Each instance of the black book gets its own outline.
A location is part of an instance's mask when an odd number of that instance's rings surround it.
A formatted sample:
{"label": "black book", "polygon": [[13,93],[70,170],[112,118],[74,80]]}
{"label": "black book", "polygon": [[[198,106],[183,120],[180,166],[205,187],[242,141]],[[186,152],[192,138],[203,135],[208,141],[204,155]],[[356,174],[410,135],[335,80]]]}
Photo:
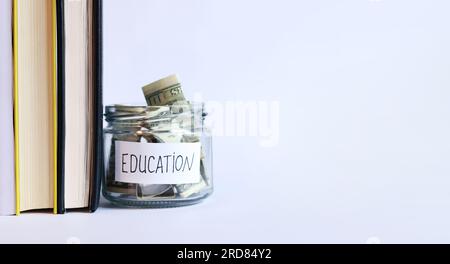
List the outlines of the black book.
{"label": "black book", "polygon": [[57,9],[57,79],[58,117],[57,170],[57,211],[60,215],[67,210],[87,208],[93,213],[98,207],[103,169],[103,130],[102,77],[102,0],[55,0]]}

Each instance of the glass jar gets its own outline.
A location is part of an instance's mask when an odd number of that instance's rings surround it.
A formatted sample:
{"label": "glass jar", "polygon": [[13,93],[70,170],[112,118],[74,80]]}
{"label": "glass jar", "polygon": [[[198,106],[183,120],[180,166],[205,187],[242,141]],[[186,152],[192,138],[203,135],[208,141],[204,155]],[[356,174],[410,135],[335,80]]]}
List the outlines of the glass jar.
{"label": "glass jar", "polygon": [[102,193],[106,199],[119,206],[132,207],[173,207],[194,204],[201,201],[212,193],[213,189],[212,174],[212,139],[210,131],[204,127],[204,120],[206,116],[203,103],[192,103],[187,101],[169,106],[148,106],[114,105],[106,106],[105,113],[105,119],[108,125],[104,131],[105,153],[105,172],[102,182]]}

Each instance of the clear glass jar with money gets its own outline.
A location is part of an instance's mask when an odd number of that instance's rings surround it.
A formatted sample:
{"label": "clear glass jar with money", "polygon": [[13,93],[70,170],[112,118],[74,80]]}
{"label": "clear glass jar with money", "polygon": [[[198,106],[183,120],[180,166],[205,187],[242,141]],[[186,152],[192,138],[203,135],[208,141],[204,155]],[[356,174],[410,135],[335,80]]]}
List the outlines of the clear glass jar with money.
{"label": "clear glass jar with money", "polygon": [[197,203],[211,194],[212,190],[212,156],[211,135],[204,125],[205,111],[202,103],[185,103],[168,106],[143,106],[113,105],[107,106],[105,116],[108,123],[104,133],[105,151],[105,175],[103,181],[103,195],[112,202],[121,206],[140,207],[169,207],[187,205]]}

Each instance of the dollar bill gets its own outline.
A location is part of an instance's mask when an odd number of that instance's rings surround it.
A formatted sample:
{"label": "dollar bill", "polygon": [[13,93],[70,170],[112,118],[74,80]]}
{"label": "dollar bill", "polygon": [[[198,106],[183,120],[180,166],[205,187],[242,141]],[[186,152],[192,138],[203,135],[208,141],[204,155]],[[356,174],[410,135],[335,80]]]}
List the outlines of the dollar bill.
{"label": "dollar bill", "polygon": [[161,106],[170,105],[177,102],[181,101],[185,101],[185,97],[181,88],[181,85],[176,75],[171,75],[169,76],[147,85],[142,88],[146,101],[149,106]]}

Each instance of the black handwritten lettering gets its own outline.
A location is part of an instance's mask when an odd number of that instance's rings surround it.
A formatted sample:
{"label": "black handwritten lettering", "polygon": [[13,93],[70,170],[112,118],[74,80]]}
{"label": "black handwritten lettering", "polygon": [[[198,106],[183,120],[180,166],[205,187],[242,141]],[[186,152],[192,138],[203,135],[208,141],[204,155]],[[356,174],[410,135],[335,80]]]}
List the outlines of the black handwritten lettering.
{"label": "black handwritten lettering", "polygon": [[194,159],[195,152],[194,154],[193,152],[192,157],[191,164],[189,164],[189,160],[188,156],[186,156],[185,163],[184,162],[183,173],[185,170],[186,166],[186,164],[189,170],[190,171],[191,171]]}
{"label": "black handwritten lettering", "polygon": [[199,168],[193,164],[198,161],[198,156],[195,160],[197,152],[185,153],[179,154],[174,152],[166,155],[158,155],[156,156],[152,155],[138,154],[124,153],[120,154],[121,156],[121,172],[125,174],[135,173],[146,174],[164,174],[188,172],[193,171],[191,170]]}
{"label": "black handwritten lettering", "polygon": [[[181,170],[183,165],[183,156],[179,155],[178,155],[175,162],[175,166],[174,166],[177,172]],[[178,163],[178,161],[182,161],[180,163]],[[180,165],[178,168],[178,164],[181,164]]]}
{"label": "black handwritten lettering", "polygon": [[163,172],[162,157],[160,156],[159,155],[157,166],[155,173],[159,173],[158,172],[160,169],[162,174]]}
{"label": "black handwritten lettering", "polygon": [[165,155],[164,157],[166,161],[166,174],[168,172],[169,162],[169,157],[172,155]]}
{"label": "black handwritten lettering", "polygon": [[153,173],[156,171],[152,170],[151,171],[151,166],[149,165],[151,165],[150,161],[151,159],[155,160],[155,157],[154,156],[150,156],[148,159],[148,164],[147,165],[148,171],[149,173]]}
{"label": "black handwritten lettering", "polygon": [[[146,162],[147,164],[147,156],[144,156],[143,159],[144,157],[144,162],[141,161],[142,157],[141,155],[139,155],[139,172],[141,173],[145,173],[147,172],[146,168],[147,170]],[[142,170],[142,166],[143,164],[143,168]]]}
{"label": "black handwritten lettering", "polygon": [[126,153],[123,153],[122,156],[122,173],[127,173],[129,172],[125,170],[125,166],[123,166],[127,164],[126,163],[124,160],[126,155],[127,156],[130,154]]}
{"label": "black handwritten lettering", "polygon": [[[132,154],[130,156],[130,171],[131,173],[135,173],[137,170],[138,163],[138,159],[136,155]],[[134,159],[134,164],[133,162]]]}

